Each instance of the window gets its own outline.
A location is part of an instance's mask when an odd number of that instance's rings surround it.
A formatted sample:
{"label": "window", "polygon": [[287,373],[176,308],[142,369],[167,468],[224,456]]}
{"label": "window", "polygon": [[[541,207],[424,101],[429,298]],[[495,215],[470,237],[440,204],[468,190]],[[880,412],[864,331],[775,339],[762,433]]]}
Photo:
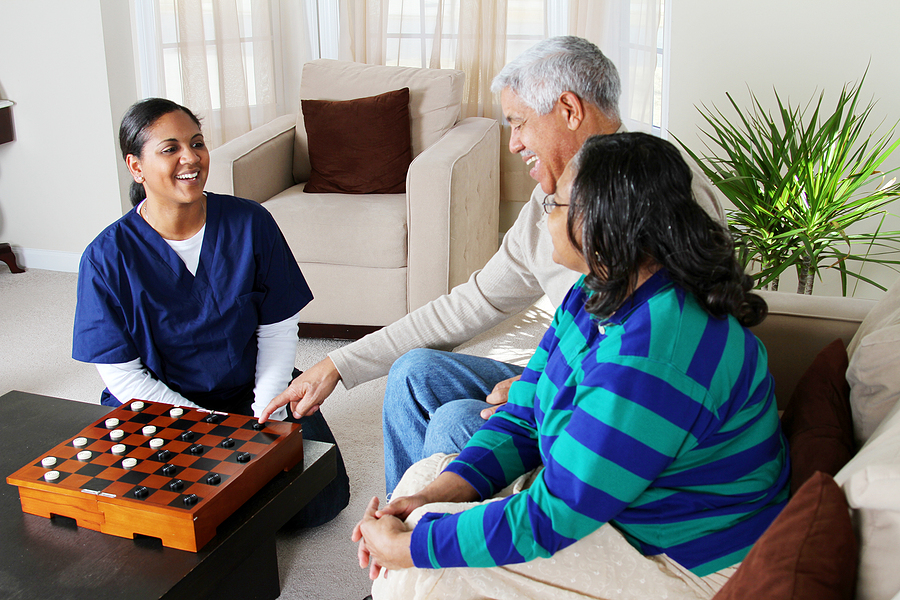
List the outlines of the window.
{"label": "window", "polygon": [[[436,0],[390,0],[386,34],[387,42],[387,63],[401,66],[453,68],[458,40],[458,1],[444,0],[444,19],[449,21],[440,23],[441,30],[447,32],[441,36],[442,46],[436,54],[433,47],[440,3]],[[656,55],[651,105],[640,118],[645,128],[660,136],[664,132],[667,118],[668,56],[668,22],[665,11],[666,0],[659,0],[659,24],[653,40],[642,39],[642,21],[647,18],[646,3],[635,0],[621,0],[621,14],[625,19],[619,24],[622,49],[619,54],[631,58],[648,52]],[[507,60],[520,54],[542,38],[567,34],[569,0],[508,0],[506,43]],[[433,58],[437,59],[437,64],[432,63]]]}
{"label": "window", "polygon": [[164,97],[189,107],[203,119],[207,142],[213,147],[264,124],[283,112],[283,78],[275,74],[280,73],[281,47],[275,36],[280,3],[267,0],[134,0],[140,69],[141,95]]}
{"label": "window", "polygon": [[[303,61],[321,57],[347,59],[347,34],[341,35],[341,24],[347,22],[343,0],[134,0],[142,95],[166,97],[200,111],[208,118],[205,129],[216,133],[209,140],[215,145],[283,114],[294,111]],[[575,29],[597,32],[623,78],[622,115],[628,128],[648,130],[662,136],[667,124],[668,46],[668,15],[672,3],[665,0],[609,0],[603,4],[589,0],[507,0],[504,47],[507,62],[543,38],[569,33],[570,10],[579,14]],[[386,29],[381,32],[386,50],[385,63],[402,66],[457,68],[460,21],[460,0],[381,0],[387,8]],[[490,96],[481,95],[466,100],[481,111]],[[484,68],[481,77],[500,67]]]}
{"label": "window", "polygon": [[[423,67],[431,65],[434,34],[437,27],[437,12],[441,3],[437,0],[391,0],[389,4],[388,24],[386,33],[388,63],[403,66]],[[538,41],[547,37],[565,34],[567,4],[565,0],[508,0],[507,37],[506,57],[516,56]],[[454,58],[459,37],[454,33],[459,30],[457,2],[444,0],[445,9],[443,18],[450,20],[441,23],[443,32],[439,68],[454,68]]]}
{"label": "window", "polygon": [[671,22],[665,10],[668,8],[666,0],[660,0],[660,17],[657,38],[657,59],[654,80],[654,86],[652,118],[652,127],[655,134],[667,138],[668,97],[669,81],[669,63],[670,55],[668,50],[671,28]]}
{"label": "window", "polygon": [[[213,0],[200,0],[201,18],[198,22],[187,18],[181,25],[181,36],[179,30],[179,14],[175,0],[136,0],[136,10],[142,91],[144,95],[166,97],[181,104],[186,103],[182,76],[191,45],[197,52],[194,56],[205,60],[206,65],[199,65],[208,75],[211,107],[216,110],[222,108],[222,95],[227,93],[220,78],[220,45],[236,43],[243,58],[244,78],[247,82],[254,82],[265,74],[257,73],[257,61],[254,53],[259,47],[272,48],[274,43],[267,11],[260,11],[260,3],[249,0],[235,0],[237,21],[224,24]],[[257,105],[258,85],[247,85],[249,105]],[[186,29],[191,34],[187,40],[183,39]]]}

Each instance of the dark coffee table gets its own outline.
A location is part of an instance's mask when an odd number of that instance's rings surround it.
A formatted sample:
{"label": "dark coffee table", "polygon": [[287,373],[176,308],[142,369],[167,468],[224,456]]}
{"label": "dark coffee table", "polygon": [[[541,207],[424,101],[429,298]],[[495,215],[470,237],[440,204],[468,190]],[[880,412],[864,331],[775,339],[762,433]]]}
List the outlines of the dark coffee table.
{"label": "dark coffee table", "polygon": [[0,546],[0,597],[14,599],[52,598],[57,599],[200,599],[211,598],[273,599],[281,594],[274,534],[334,477],[336,469],[336,451],[332,444],[304,440],[304,462],[290,471],[282,472],[218,527],[216,536],[198,554],[164,547],[155,538],[124,539],[77,527],[72,519],[57,517],[50,519],[22,513],[17,487],[5,483],[5,477],[109,411],[107,407],[14,391],[0,396]]}

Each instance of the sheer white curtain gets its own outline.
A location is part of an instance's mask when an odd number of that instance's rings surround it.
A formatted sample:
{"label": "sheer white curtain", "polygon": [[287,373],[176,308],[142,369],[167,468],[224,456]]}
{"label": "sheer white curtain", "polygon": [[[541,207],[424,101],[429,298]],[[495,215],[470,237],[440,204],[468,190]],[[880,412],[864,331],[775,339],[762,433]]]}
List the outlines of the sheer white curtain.
{"label": "sheer white curtain", "polygon": [[297,111],[300,71],[305,61],[322,56],[368,63],[463,69],[467,76],[464,98],[464,116],[501,117],[489,83],[506,62],[543,37],[569,33],[595,42],[617,65],[624,84],[620,110],[628,129],[651,129],[660,0],[135,0],[143,96],[164,96],[185,104],[203,116],[208,142],[216,146],[280,115]]}
{"label": "sheer white curtain", "polygon": [[297,111],[300,65],[314,56],[313,37],[309,33],[307,3],[303,0],[135,0],[142,87],[142,95],[165,97],[185,105],[203,118],[205,136],[210,146],[215,147],[283,114]]}
{"label": "sheer white curtain", "polygon": [[617,67],[622,83],[622,95],[620,99],[620,110],[623,121],[629,130],[651,131],[655,75],[657,66],[657,37],[660,19],[660,0],[569,0],[569,33],[591,40],[598,45]]}
{"label": "sheer white curtain", "polygon": [[[415,66],[450,67],[463,70],[467,75],[464,99],[466,116],[486,116],[499,118],[496,102],[489,89],[492,79],[507,61],[541,38],[562,34],[578,35],[594,42],[612,59],[620,71],[623,91],[620,107],[623,120],[629,128],[650,130],[657,56],[657,37],[660,15],[660,0],[347,0],[341,3],[341,58],[372,64],[411,64],[403,49],[412,40],[418,40],[430,49]],[[396,44],[387,43],[394,38],[400,41]]]}

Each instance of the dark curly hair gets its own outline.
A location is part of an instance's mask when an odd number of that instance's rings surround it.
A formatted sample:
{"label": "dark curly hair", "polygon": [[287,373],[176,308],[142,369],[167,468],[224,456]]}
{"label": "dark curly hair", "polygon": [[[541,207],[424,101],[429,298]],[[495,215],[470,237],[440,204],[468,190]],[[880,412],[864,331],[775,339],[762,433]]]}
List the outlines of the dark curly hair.
{"label": "dark curly hair", "polygon": [[671,280],[691,293],[708,313],[721,318],[730,313],[745,327],[761,323],[767,313],[767,305],[761,297],[751,292],[753,279],[746,275],[735,257],[734,242],[728,230],[709,216],[694,200],[691,189],[692,173],[676,148],[665,140],[642,132],[590,137],[573,160],[574,177],[567,221],[568,238],[584,256],[590,271],[585,280],[585,288],[593,292],[585,305],[588,312],[601,318],[609,317],[629,297],[643,268],[657,265],[666,269]]}
{"label": "dark curly hair", "polygon": [[[140,158],[144,147],[149,137],[149,131],[159,118],[169,113],[179,111],[185,112],[200,129],[201,123],[197,116],[187,108],[167,99],[159,98],[148,98],[137,102],[128,109],[122,119],[119,131],[119,144],[124,160],[130,154]],[[143,185],[133,181],[130,187],[129,194],[132,205],[137,206],[146,196]]]}

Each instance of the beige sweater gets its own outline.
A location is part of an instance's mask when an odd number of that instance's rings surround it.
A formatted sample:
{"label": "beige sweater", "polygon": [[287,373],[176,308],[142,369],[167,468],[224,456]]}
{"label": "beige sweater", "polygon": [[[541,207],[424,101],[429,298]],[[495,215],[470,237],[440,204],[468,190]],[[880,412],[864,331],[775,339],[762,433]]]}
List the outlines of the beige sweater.
{"label": "beige sweater", "polygon": [[[482,269],[473,273],[469,280],[390,325],[355,342],[329,353],[347,389],[387,374],[394,361],[409,350],[420,348],[450,350],[523,310],[546,294],[554,307],[558,307],[565,295],[580,275],[552,261],[552,242],[546,227],[546,219],[541,205],[545,195],[538,185],[503,240],[499,250]],[[717,220],[724,223],[724,214],[716,193],[702,172],[689,158],[685,157],[694,172],[693,191],[700,205]]]}

